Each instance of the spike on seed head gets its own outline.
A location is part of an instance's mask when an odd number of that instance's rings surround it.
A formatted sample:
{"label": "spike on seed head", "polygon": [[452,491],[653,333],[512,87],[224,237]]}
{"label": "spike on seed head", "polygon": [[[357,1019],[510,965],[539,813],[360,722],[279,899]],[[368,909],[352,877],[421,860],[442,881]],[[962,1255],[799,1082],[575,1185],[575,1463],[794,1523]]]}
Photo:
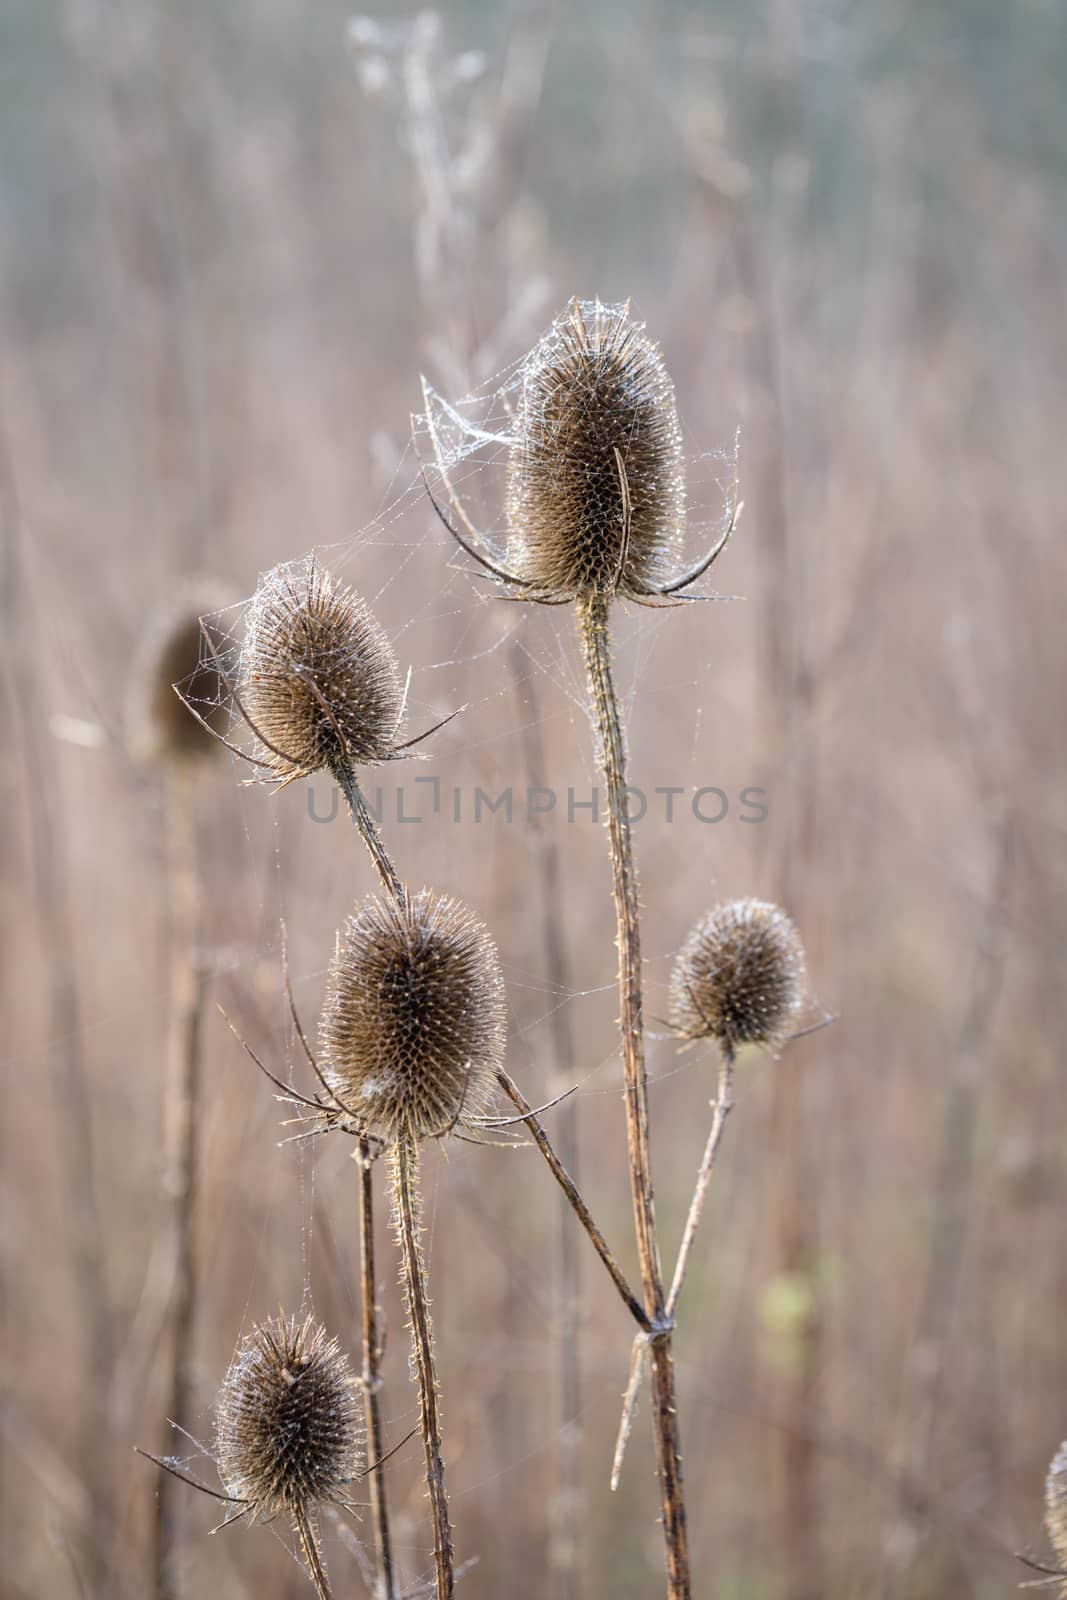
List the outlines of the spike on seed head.
{"label": "spike on seed head", "polygon": [[302,1323],[282,1315],[258,1325],[237,1349],[220,1392],[216,1417],[216,1457],[220,1477],[229,1495],[248,1504],[252,1520],[268,1520],[279,1515],[301,1516],[321,1502],[339,1497],[362,1468],[360,1408],[350,1367],[338,1344],[309,1316]]}
{"label": "spike on seed head", "polygon": [[502,1061],[505,1032],[504,989],[495,942],[483,924],[457,901],[424,889],[402,903],[371,897],[361,904],[339,935],[319,1030],[326,1078],[342,1103],[386,1139],[435,1137],[485,1109],[492,1096],[495,1071]]}
{"label": "spike on seed head", "polygon": [[132,746],[137,757],[146,763],[173,764],[210,757],[222,751],[222,744],[192,715],[184,702],[191,704],[206,724],[220,731],[224,694],[218,664],[211,654],[223,650],[223,631],[212,617],[231,603],[231,596],[212,579],[200,578],[190,580],[150,617],[139,645],[131,681],[128,721]]}
{"label": "spike on seed head", "polygon": [[[1061,1567],[1067,1576],[1067,1440],[1065,1440],[1051,1462],[1046,1481],[1045,1503],[1046,1507],[1045,1523],[1048,1535]],[[1067,1586],[1063,1591],[1067,1595]]]}
{"label": "spike on seed head", "polygon": [[725,903],[712,910],[692,931],[676,960],[671,983],[672,1023],[678,1033],[690,1039],[709,1037],[732,1049],[744,1044],[780,1045],[787,1037],[805,994],[805,962],[802,942],[792,921],[778,906],[752,898]]}
{"label": "spike on seed head", "polygon": [[642,594],[666,581],[671,560],[681,551],[687,494],[673,386],[658,347],[630,317],[628,307],[572,300],[525,360],[508,467],[509,558],[518,575],[546,595],[571,597],[615,591]]}
{"label": "spike on seed head", "polygon": [[239,660],[238,691],[241,708],[256,737],[257,754],[271,778],[287,780],[320,771],[385,760],[393,753],[403,707],[403,692],[398,665],[391,645],[364,602],[349,586],[340,584],[310,558],[304,563],[279,566],[262,576],[247,612],[245,641]]}

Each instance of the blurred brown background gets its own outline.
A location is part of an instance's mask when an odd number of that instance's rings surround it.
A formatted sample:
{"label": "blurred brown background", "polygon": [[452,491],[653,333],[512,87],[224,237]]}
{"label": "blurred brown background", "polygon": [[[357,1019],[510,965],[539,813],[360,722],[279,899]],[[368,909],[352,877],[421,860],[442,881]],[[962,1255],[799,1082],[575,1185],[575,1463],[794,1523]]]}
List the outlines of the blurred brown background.
{"label": "blurred brown background", "polygon": [[[721,518],[723,462],[740,423],[743,522],[715,577],[736,602],[618,618],[635,783],[687,789],[672,825],[655,805],[639,829],[649,1013],[663,1014],[670,959],[697,915],[723,895],[781,898],[805,934],[816,1001],[841,1019],[772,1060],[746,1061],[683,1308],[677,1351],[697,1593],[733,1600],[1006,1595],[1023,1575],[1011,1551],[1041,1553],[1041,1477],[1067,1426],[1067,1098],[1064,1093],[1064,417],[1067,24],[1053,0],[861,3],[456,5],[436,24],[405,7],[349,36],[345,0],[6,0],[0,56],[0,272],[4,622],[3,1579],[4,1596],[148,1595],[156,1472],[132,1448],[162,1449],[169,1285],[162,1229],[163,1086],[176,906],[167,882],[167,784],[136,758],[126,717],[138,640],[179,579],[200,571],[247,595],[260,569],[313,548],[374,602],[412,676],[413,728],[468,702],[423,766],[386,775],[386,828],[404,875],[464,896],[494,928],[510,988],[512,1069],[534,1102],[573,1081],[585,1192],[629,1269],[634,1265],[615,1036],[613,919],[604,839],[587,818],[450,820],[451,789],[591,786],[592,760],[568,613],[503,606],[466,575],[418,488],[407,415],[421,407],[419,372],[456,397],[513,363],[572,293],[635,300],[673,370],[692,468],[693,552]],[[466,1596],[649,1596],[662,1587],[647,1409],[641,1412],[618,1495],[606,1482],[632,1331],[583,1239],[578,1408],[560,1392],[558,1197],[537,1154],[457,1147],[427,1157],[427,1207],[454,1522]],[[193,1433],[210,1445],[212,1399],[241,1331],[301,1295],[357,1351],[355,1176],[341,1137],[278,1150],[280,1110],[216,1013],[220,1000],[275,1070],[299,1072],[281,990],[279,918],[288,919],[297,1002],[312,1026],[335,929],[373,877],[349,826],[310,821],[305,790],[245,789],[227,756],[200,780],[196,801],[210,974],[204,1016]],[[658,1214],[671,1260],[703,1142],[714,1063],[651,1044]],[[190,1490],[184,1503],[186,1595],[306,1595],[308,1582],[268,1530],[236,1528],[207,1539],[218,1507]],[[388,1469],[404,1581],[426,1576],[430,1536],[415,1442]],[[385,1210],[386,1424],[394,1442],[415,1423]],[[768,821],[698,823],[688,791],[765,786]],[[396,782],[438,774],[445,810],[416,826],[389,822]],[[331,1522],[323,1528],[337,1594],[365,1593],[356,1556]],[[463,473],[473,511],[499,529],[493,473]],[[560,1459],[581,1460],[581,1499],[560,1497]],[[213,1465],[178,1437],[169,1446],[214,1485]]]}

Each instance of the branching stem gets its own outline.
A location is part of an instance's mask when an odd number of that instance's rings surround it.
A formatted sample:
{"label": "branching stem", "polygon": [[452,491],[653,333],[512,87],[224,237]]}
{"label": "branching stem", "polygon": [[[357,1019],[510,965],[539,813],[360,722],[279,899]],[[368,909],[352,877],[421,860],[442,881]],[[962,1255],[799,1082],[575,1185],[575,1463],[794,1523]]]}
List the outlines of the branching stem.
{"label": "branching stem", "polygon": [[537,1116],[506,1070],[498,1068],[497,1079],[504,1091],[524,1116],[525,1121],[537,1146],[586,1232],[611,1278],[625,1306],[643,1330],[649,1331],[651,1327],[647,1314],[628,1283],[579,1191],[557,1155]]}
{"label": "branching stem", "polygon": [[[714,1106],[711,1126],[681,1242],[673,1278],[665,1309],[665,1320],[669,1327],[673,1323],[688,1266],[689,1257],[702,1214],[706,1193],[727,1119],[732,1107],[734,1052],[730,1046],[723,1046],[718,1091]],[[650,1334],[644,1331],[635,1338],[631,1361],[631,1369],[622,1411],[611,1475],[611,1490],[617,1490],[626,1449],[632,1429],[636,1406],[650,1342]]]}
{"label": "branching stem", "polygon": [[718,1089],[708,1138],[698,1175],[680,1246],[674,1274],[666,1306],[666,1320],[673,1320],[688,1266],[689,1257],[702,1214],[707,1190],[726,1123],[733,1105],[732,1092],[733,1085],[734,1051],[728,1044],[722,1047]]}

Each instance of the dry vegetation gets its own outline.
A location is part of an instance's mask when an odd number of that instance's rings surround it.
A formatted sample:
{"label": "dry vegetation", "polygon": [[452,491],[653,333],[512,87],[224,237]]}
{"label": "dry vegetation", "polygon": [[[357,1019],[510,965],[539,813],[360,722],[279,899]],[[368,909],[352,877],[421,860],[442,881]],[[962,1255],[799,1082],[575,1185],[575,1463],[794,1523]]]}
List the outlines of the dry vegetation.
{"label": "dry vegetation", "polygon": [[[452,398],[497,377],[574,293],[633,303],[660,343],[676,388],[689,481],[691,560],[721,526],[738,423],[744,517],[714,576],[733,604],[612,611],[633,783],[684,789],[669,825],[662,796],[637,827],[657,1222],[669,1275],[717,1093],[714,1051],[667,1038],[673,957],[713,903],[750,894],[785,906],[802,933],[814,997],[840,1020],[770,1056],[742,1054],[674,1339],[695,1593],[730,1600],[986,1600],[1027,1576],[1012,1552],[1063,1563],[1058,1487],[1043,1540],[1043,1483],[1067,1427],[1067,1096],[1064,1092],[1065,800],[1064,269],[1067,31],[1055,5],[646,5],[568,11],[476,6],[346,32],[347,6],[252,0],[11,0],[1,26],[0,448],[7,823],[4,836],[3,1592],[18,1600],[151,1594],[160,1474],[133,1451],[169,1449],[216,1489],[215,1467],[161,1423],[186,1390],[190,1432],[212,1447],[215,1399],[236,1347],[283,1306],[313,1314],[361,1368],[359,1172],[342,1133],[278,1149],[285,1114],[217,1014],[215,1003],[283,1079],[305,1071],[282,982],[282,916],[299,1013],[318,1015],[337,929],[379,880],[343,810],[331,826],[325,774],[272,795],[238,786],[232,760],[161,762],[136,727],[145,644],[196,575],[248,596],[262,571],[317,546],[368,601],[411,678],[405,737],[466,706],[413,763],[386,767],[383,829],[400,878],[471,906],[497,940],[508,1001],[507,1067],[535,1106],[577,1082],[578,1093],[543,1119],[633,1284],[641,1281],[628,1193],[609,864],[587,811],[566,822],[566,788],[587,799],[595,768],[571,612],[508,605],[469,575],[422,490],[408,428],[422,373]],[[616,1493],[608,1486],[633,1328],[536,1152],[425,1145],[420,1175],[461,1596],[637,1597],[661,1592],[663,1559],[645,1390]],[[224,1510],[176,1483],[182,1594],[304,1596],[308,1577],[262,1527],[207,1535]],[[419,1424],[385,1203],[378,1201],[385,1447]],[[414,1438],[387,1465],[393,1549],[405,1585],[434,1571],[420,1447]],[[320,1534],[336,1594],[364,1593],[367,1556],[327,1511]],[[476,522],[503,535],[507,483],[464,464],[460,490]],[[688,799],[702,785],[726,791],[729,816],[701,824]],[[517,811],[473,818],[473,795],[511,786]],[[559,790],[556,812],[527,823],[527,785]],[[764,786],[769,819],[746,825],[737,796]],[[181,1205],[191,1161],[200,1175],[190,1237]],[[175,1370],[175,1323],[193,1361]]]}

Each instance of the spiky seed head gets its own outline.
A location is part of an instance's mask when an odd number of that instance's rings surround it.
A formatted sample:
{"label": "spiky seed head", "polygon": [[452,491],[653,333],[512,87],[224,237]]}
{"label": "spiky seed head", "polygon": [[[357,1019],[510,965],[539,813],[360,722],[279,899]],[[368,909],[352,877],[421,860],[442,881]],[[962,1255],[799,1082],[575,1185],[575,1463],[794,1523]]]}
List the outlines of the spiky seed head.
{"label": "spiky seed head", "polygon": [[342,1103],[384,1139],[435,1137],[486,1108],[493,1095],[495,1073],[502,1061],[505,1035],[504,987],[495,942],[483,924],[458,901],[423,889],[402,904],[375,897],[364,900],[339,934],[319,1030],[326,1078]]}
{"label": "spiky seed head", "polygon": [[195,761],[221,753],[223,746],[190,712],[186,700],[209,726],[222,733],[225,700],[218,662],[224,650],[224,629],[216,617],[232,600],[221,584],[203,577],[184,583],[149,619],[136,652],[127,711],[131,745],[137,758],[146,763],[171,764]]}
{"label": "spiky seed head", "polygon": [[[625,306],[572,300],[524,363],[507,469],[508,559],[516,573],[545,594],[562,598],[611,591],[644,593],[666,581],[671,561],[680,551],[686,512],[685,474],[673,386],[659,350]],[[629,534],[624,562],[625,499],[616,449],[622,460],[630,507]]]}
{"label": "spiky seed head", "polygon": [[[1046,1530],[1063,1572],[1067,1576],[1067,1440],[1065,1440],[1051,1462],[1046,1482]],[[1063,1591],[1067,1595],[1067,1586]]]}
{"label": "spiky seed head", "polygon": [[394,750],[403,706],[402,686],[395,651],[363,601],[350,587],[337,582],[313,560],[275,567],[261,578],[246,617],[246,634],[238,666],[238,695],[242,709],[256,737],[256,752],[271,778],[290,779],[325,770],[386,760]]}
{"label": "spiky seed head", "polygon": [[253,1521],[304,1512],[324,1501],[339,1497],[362,1468],[361,1410],[351,1369],[338,1344],[310,1315],[302,1322],[283,1315],[258,1325],[236,1350],[218,1399],[216,1415],[216,1458],[220,1477],[229,1495],[249,1503]]}
{"label": "spiky seed head", "polygon": [[778,906],[752,898],[728,902],[713,909],[692,931],[676,960],[671,983],[672,1023],[678,1033],[689,1039],[708,1037],[731,1049],[746,1044],[780,1045],[789,1034],[805,995],[805,963],[803,945],[793,922]]}

